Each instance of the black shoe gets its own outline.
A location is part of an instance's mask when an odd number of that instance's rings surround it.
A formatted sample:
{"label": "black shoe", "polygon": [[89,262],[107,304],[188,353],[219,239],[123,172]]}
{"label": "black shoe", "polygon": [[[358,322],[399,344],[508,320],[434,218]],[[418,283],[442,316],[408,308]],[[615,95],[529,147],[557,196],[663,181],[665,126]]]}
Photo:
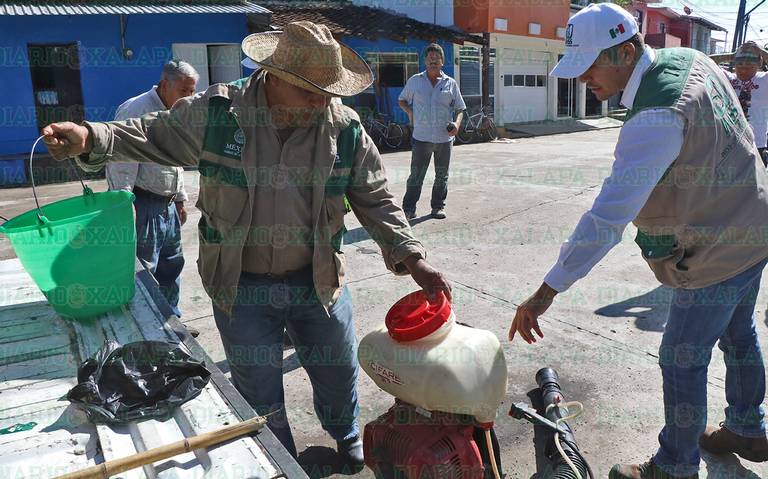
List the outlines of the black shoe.
{"label": "black shoe", "polygon": [[445,219],[447,216],[444,209],[442,208],[434,208],[436,209],[432,209],[431,216],[436,219]]}
{"label": "black shoe", "polygon": [[407,220],[415,219],[416,215],[415,211],[404,211]]}
{"label": "black shoe", "polygon": [[702,449],[714,454],[721,454],[734,453],[744,459],[754,462],[764,462],[768,461],[768,440],[765,436],[758,438],[751,438],[739,436],[722,426],[720,428],[708,427],[699,439],[699,444]]}
{"label": "black shoe", "polygon": [[358,435],[351,438],[337,442],[337,450],[339,454],[347,464],[360,467],[364,466],[363,442],[360,436]]}
{"label": "black shoe", "polygon": [[687,476],[674,476],[665,472],[650,460],[644,464],[634,465],[616,465],[609,471],[609,479],[698,479],[698,474]]}

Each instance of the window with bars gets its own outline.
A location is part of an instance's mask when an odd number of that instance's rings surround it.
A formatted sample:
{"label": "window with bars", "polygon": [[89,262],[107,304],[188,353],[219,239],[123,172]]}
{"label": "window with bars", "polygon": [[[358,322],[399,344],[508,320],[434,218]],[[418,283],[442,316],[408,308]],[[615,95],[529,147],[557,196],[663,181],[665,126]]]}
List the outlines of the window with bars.
{"label": "window with bars", "polygon": [[375,76],[375,80],[381,88],[398,87],[404,87],[407,80],[419,71],[419,54],[410,52],[398,53],[371,52],[366,54],[366,59],[373,71]]}
{"label": "window with bars", "polygon": [[512,74],[504,75],[504,86],[527,87],[547,87],[547,79],[546,75],[518,74],[510,75]]}

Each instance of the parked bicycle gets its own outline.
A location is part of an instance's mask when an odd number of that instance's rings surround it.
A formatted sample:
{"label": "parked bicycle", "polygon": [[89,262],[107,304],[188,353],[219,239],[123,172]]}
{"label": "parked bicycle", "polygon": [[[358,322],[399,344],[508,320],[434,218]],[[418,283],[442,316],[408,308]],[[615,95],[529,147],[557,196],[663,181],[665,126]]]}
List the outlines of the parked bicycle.
{"label": "parked bicycle", "polygon": [[477,113],[470,116],[463,121],[459,131],[456,136],[459,142],[464,143],[468,143],[474,140],[487,141],[497,140],[498,134],[494,120],[482,109]]}
{"label": "parked bicycle", "polygon": [[396,149],[400,147],[405,139],[405,132],[402,126],[390,120],[384,115],[369,115],[363,120],[362,124],[374,141],[380,148],[384,146],[392,149]]}

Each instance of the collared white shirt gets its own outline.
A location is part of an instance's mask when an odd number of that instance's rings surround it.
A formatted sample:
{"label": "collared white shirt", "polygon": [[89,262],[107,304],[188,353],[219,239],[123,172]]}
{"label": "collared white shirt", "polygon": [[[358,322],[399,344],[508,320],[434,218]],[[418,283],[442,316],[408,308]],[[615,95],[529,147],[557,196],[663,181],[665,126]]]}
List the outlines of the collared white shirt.
{"label": "collared white shirt", "polygon": [[[582,278],[619,242],[628,223],[635,219],[663,175],[679,155],[683,144],[685,120],[680,113],[667,109],[647,109],[638,113],[623,125],[614,152],[615,159],[610,176],[605,179],[602,187],[590,210],[583,215],[569,239],[562,245],[558,259],[543,281],[558,292],[566,291],[573,283]],[[655,59],[655,52],[647,45],[624,90],[621,101],[624,106],[632,108],[641,80]]]}
{"label": "collared white shirt", "polygon": [[[126,162],[108,162],[106,166],[106,177],[110,190],[118,190],[122,189],[132,191],[135,186],[162,196],[177,195],[175,201],[187,201],[188,197],[184,187],[183,168],[170,166],[165,166],[152,163]],[[118,107],[115,116],[115,120],[123,120],[133,118],[138,118],[147,113],[165,110],[167,109],[157,93],[155,85],[151,90],[127,100]]]}
{"label": "collared white shirt", "polygon": [[444,143],[453,141],[453,137],[448,134],[447,124],[453,121],[455,112],[466,109],[466,105],[455,80],[441,71],[436,84],[433,86],[425,71],[412,76],[407,82],[398,99],[409,103],[413,111],[413,138],[419,141],[435,143]]}

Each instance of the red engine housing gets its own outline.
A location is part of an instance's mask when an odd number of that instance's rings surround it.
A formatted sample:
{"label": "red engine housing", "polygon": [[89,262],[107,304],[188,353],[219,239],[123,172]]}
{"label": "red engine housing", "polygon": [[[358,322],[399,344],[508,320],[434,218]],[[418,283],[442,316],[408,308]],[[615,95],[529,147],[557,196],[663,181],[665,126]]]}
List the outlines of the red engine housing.
{"label": "red engine housing", "polygon": [[364,455],[366,465],[373,470],[377,478],[430,479],[484,479],[484,469],[481,454],[473,438],[474,426],[470,417],[432,411],[430,418],[418,412],[416,407],[399,400],[389,411],[364,427]]}

